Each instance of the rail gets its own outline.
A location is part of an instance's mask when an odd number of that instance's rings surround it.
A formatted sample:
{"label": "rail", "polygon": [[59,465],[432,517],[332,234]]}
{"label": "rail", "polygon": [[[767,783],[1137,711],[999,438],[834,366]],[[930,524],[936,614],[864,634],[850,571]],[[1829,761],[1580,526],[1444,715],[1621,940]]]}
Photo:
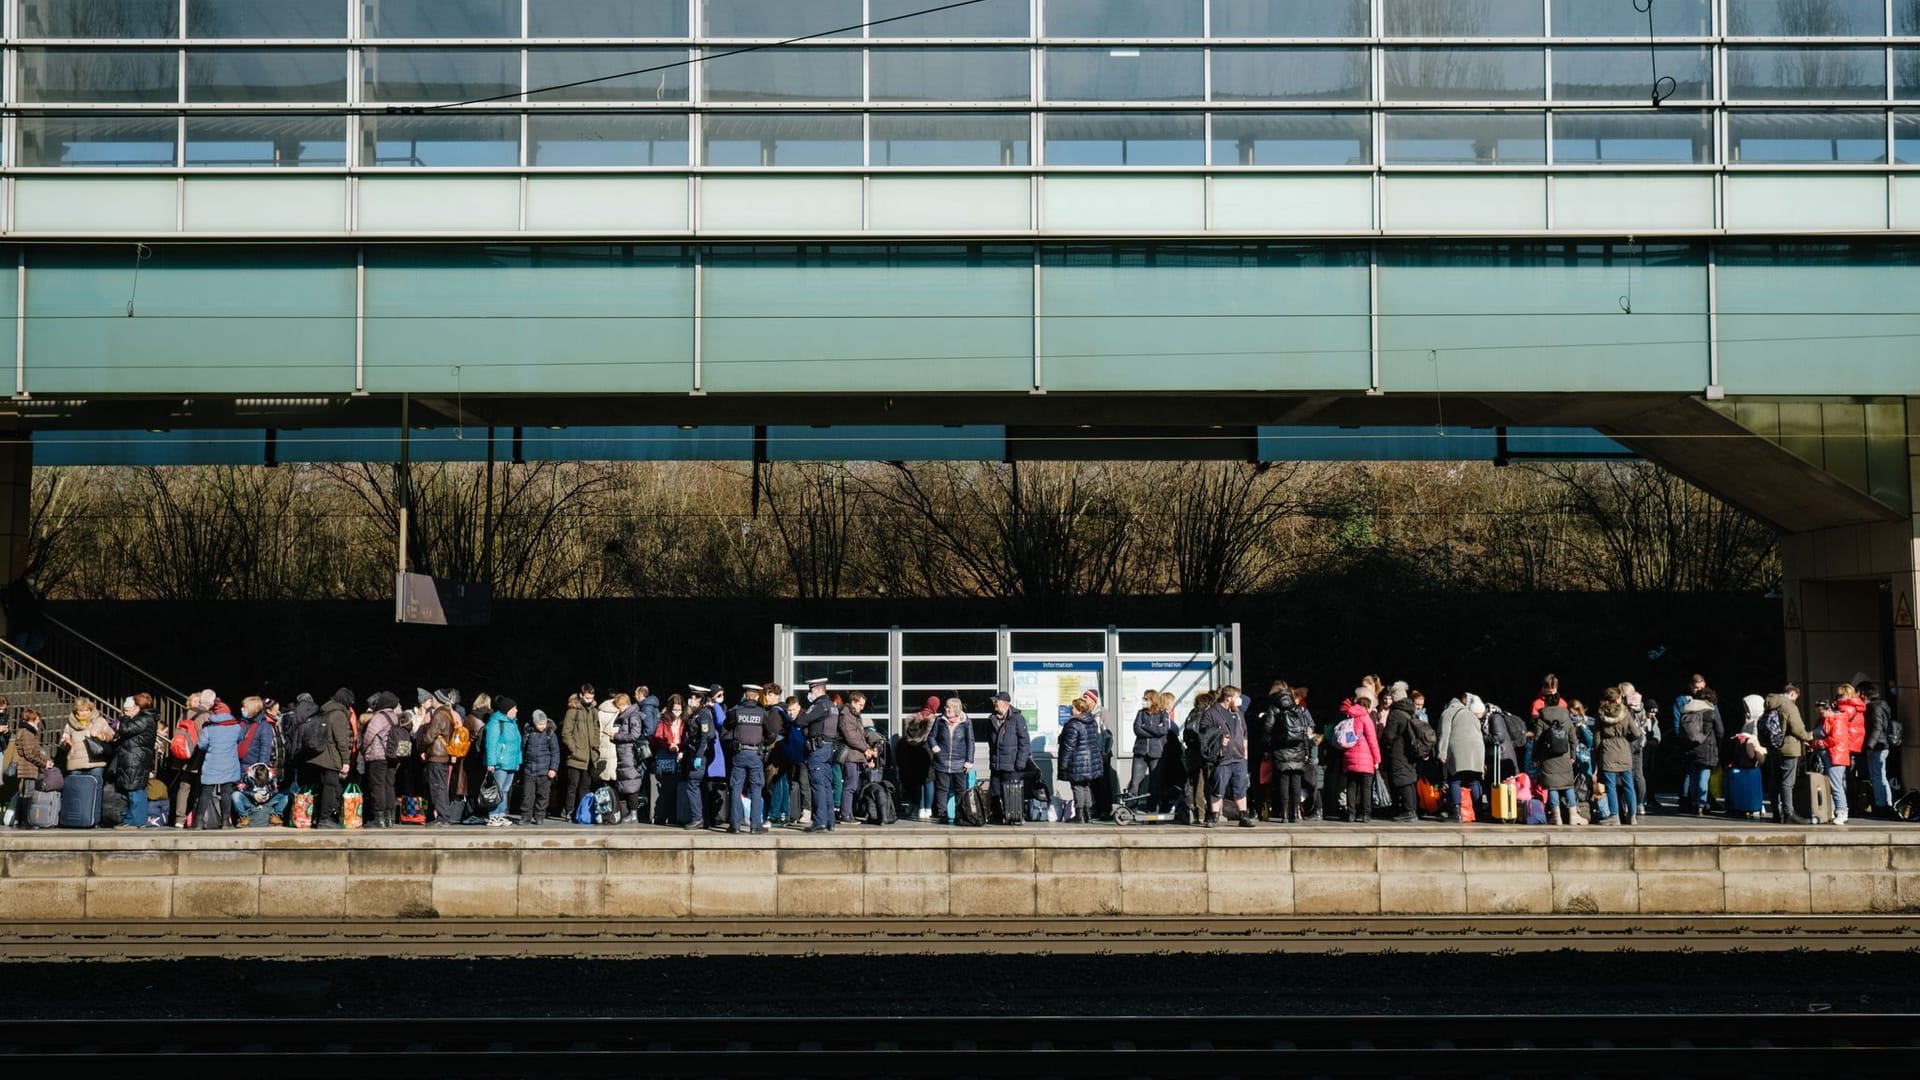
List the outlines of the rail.
{"label": "rail", "polygon": [[[156,713],[163,724],[170,728],[185,713],[187,693],[163,680],[63,621],[43,614],[43,620],[51,632],[47,635],[46,666],[70,676],[76,684],[112,688],[111,704],[138,689],[154,695]],[[107,715],[118,715],[117,707]]]}
{"label": "rail", "polygon": [[23,1077],[122,1071],[136,1061],[179,1074],[197,1066],[230,1075],[260,1070],[278,1078],[405,1075],[512,1076],[935,1076],[1182,1077],[1384,1074],[1431,1076],[1534,1075],[1783,1075],[1910,1076],[1920,1047],[1920,1017],[1902,1014],[1555,1015],[1011,1017],[1007,1016],[889,1017],[457,1017],[437,1015],[231,1019],[0,1019],[0,1068]]}
{"label": "rail", "polygon": [[64,719],[73,702],[83,698],[92,701],[100,716],[117,716],[120,712],[110,697],[90,689],[4,638],[0,638],[0,685],[4,686],[10,709],[16,713],[23,708],[32,708],[56,724]]}

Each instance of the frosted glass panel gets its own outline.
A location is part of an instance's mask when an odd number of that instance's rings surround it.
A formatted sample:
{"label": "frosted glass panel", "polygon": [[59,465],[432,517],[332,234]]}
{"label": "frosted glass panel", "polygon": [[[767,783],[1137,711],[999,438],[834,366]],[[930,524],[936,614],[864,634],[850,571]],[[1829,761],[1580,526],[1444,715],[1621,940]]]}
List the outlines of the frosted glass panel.
{"label": "frosted glass panel", "polygon": [[1614,233],[1659,230],[1711,230],[1715,223],[1715,190],[1712,176],[1572,175],[1556,177],[1553,185],[1554,219],[1557,228]]}
{"label": "frosted glass panel", "polygon": [[367,254],[366,382],[371,391],[519,392],[566,391],[670,392],[692,389],[692,269],[684,248],[585,244],[469,247],[369,247]]}
{"label": "frosted glass panel", "polygon": [[190,178],[185,185],[185,228],[190,232],[255,232],[259,233],[341,231],[346,227],[346,182],[337,178],[285,180],[214,177]]}
{"label": "frosted glass panel", "polygon": [[16,181],[14,228],[18,231],[140,232],[171,231],[177,227],[177,184],[170,178],[86,179],[24,177]]}
{"label": "frosted glass panel", "polygon": [[1366,388],[1369,374],[1368,275],[1365,250],[1315,245],[1219,245],[1197,248],[1173,244],[1081,248],[1044,254],[1041,333],[1045,386],[1051,390],[1098,389],[1162,390],[1176,387],[1218,389]]}
{"label": "frosted glass panel", "polygon": [[178,0],[31,0],[20,5],[20,36],[28,38],[89,38],[112,39],[171,38],[178,37]]}
{"label": "frosted glass panel", "polygon": [[1204,53],[1196,49],[1138,48],[1051,48],[1043,58],[1048,99],[1058,101],[1181,101],[1202,99],[1205,87]]}
{"label": "frosted glass panel", "polygon": [[[527,59],[529,88],[555,87],[559,88],[529,95],[529,101],[589,102],[608,101],[654,102],[688,101],[691,75],[688,49],[532,48]],[[615,79],[604,79],[609,74],[632,71],[648,72]]]}
{"label": "frosted glass panel", "polygon": [[528,230],[573,230],[596,233],[611,229],[642,231],[685,231],[689,226],[688,182],[682,178],[617,176],[613,177],[538,177],[528,180],[526,220]]}
{"label": "frosted glass panel", "polygon": [[705,230],[772,233],[849,231],[860,229],[862,218],[862,188],[860,178],[815,178],[797,179],[730,177],[708,177],[701,184],[702,225]]}
{"label": "frosted glass panel", "polygon": [[1388,50],[1385,55],[1385,94],[1389,101],[1454,101],[1541,100],[1545,94],[1544,51],[1537,49],[1414,48]]}
{"label": "frosted glass panel", "polygon": [[367,177],[358,182],[359,203],[358,228],[376,232],[460,231],[514,231],[518,229],[520,182],[514,178],[442,177],[416,179]]}
{"label": "frosted glass panel", "polygon": [[1258,100],[1367,100],[1371,98],[1369,53],[1363,48],[1247,49],[1221,48],[1212,51],[1212,97],[1221,101]]}
{"label": "frosted glass panel", "polygon": [[1032,387],[1032,251],[1024,247],[839,247],[798,259],[792,247],[721,247],[710,252],[704,268],[704,385],[712,391],[854,391],[1024,390]]}
{"label": "frosted glass panel", "polygon": [[1032,184],[1027,177],[984,177],[948,178],[914,177],[877,177],[869,184],[871,228],[877,231],[937,232],[941,230],[974,231],[1028,231],[1032,226]]}
{"label": "frosted glass panel", "polygon": [[[1696,391],[1707,384],[1707,285],[1703,250],[1689,244],[1598,245],[1495,243],[1382,246],[1380,253],[1382,384],[1388,391],[1598,390],[1621,385]],[[1622,312],[1620,297],[1633,292],[1633,314]]]}
{"label": "frosted glass panel", "polygon": [[1825,176],[1728,176],[1725,187],[1726,227],[1732,231],[1792,233],[1798,231],[1826,229],[1885,230],[1888,226],[1888,177],[1844,174]]}
{"label": "frosted glass panel", "polygon": [[1138,176],[1134,177],[1088,177],[1058,176],[1045,179],[1041,186],[1042,227],[1047,231],[1068,233],[1130,231],[1192,234],[1205,228],[1205,187],[1199,177]]}
{"label": "frosted glass panel", "polygon": [[1384,227],[1389,231],[1447,232],[1476,231],[1493,233],[1518,230],[1533,231],[1546,228],[1547,182],[1541,176],[1436,176],[1402,175],[1386,177],[1383,192]]}
{"label": "frosted glass panel", "polygon": [[869,56],[872,101],[1026,101],[1031,99],[1031,54],[1025,49],[975,49],[873,49]]}
{"label": "frosted glass panel", "polygon": [[1913,383],[1913,341],[1920,336],[1920,308],[1916,308],[1911,280],[1920,269],[1920,250],[1905,242],[1880,244],[1858,241],[1838,248],[1816,243],[1722,243],[1718,255],[1722,380],[1730,394],[1833,394],[1838,386],[1856,394],[1911,393]]}
{"label": "frosted glass panel", "polygon": [[1212,0],[1211,32],[1214,37],[1367,37],[1370,29],[1369,0]]}

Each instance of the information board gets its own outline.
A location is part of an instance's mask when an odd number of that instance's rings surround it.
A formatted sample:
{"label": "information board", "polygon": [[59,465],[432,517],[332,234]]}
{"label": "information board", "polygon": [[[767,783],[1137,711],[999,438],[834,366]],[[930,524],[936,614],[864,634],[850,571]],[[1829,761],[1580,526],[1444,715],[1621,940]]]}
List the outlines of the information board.
{"label": "information board", "polygon": [[1050,753],[1057,749],[1058,737],[1073,701],[1088,689],[1097,691],[1105,702],[1107,691],[1102,684],[1103,662],[1099,660],[1015,660],[1013,664],[1014,679],[1011,694],[1014,704],[1026,716],[1032,737],[1038,740],[1035,749]]}
{"label": "information board", "polygon": [[1116,741],[1116,758],[1130,758],[1134,739],[1132,729],[1134,715],[1142,706],[1142,697],[1147,690],[1157,690],[1175,695],[1175,720],[1184,726],[1191,712],[1195,697],[1210,687],[1214,677],[1215,665],[1210,658],[1193,657],[1182,659],[1122,661],[1121,695],[1108,707],[1108,722],[1114,729]]}

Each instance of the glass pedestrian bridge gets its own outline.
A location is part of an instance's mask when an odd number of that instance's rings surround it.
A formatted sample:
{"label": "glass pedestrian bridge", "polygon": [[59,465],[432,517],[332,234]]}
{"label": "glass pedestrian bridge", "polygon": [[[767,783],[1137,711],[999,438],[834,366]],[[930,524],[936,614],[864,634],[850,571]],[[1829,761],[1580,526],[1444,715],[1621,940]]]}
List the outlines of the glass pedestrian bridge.
{"label": "glass pedestrian bridge", "polygon": [[1903,232],[1920,223],[1920,4],[1912,0],[1654,0],[1650,19],[1629,0],[988,0],[917,16],[952,0],[11,0],[7,4],[3,229],[16,237],[807,237],[1651,235]]}

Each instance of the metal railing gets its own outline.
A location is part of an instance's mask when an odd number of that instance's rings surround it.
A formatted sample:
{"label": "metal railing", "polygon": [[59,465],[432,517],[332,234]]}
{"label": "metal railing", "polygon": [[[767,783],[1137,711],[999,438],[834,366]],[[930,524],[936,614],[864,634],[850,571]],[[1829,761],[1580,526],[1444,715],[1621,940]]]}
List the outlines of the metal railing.
{"label": "metal railing", "polygon": [[[186,712],[186,694],[65,623],[51,617],[42,616],[47,630],[45,644],[37,655],[24,651],[12,642],[0,640],[0,677],[10,684],[9,705],[15,709],[29,704],[46,715],[62,715],[74,699],[84,697],[93,700],[103,716],[119,717],[119,702],[130,693],[143,690],[154,697],[156,716],[169,728]],[[57,703],[57,711],[50,713],[42,703]],[[25,695],[16,701],[14,694]]]}

